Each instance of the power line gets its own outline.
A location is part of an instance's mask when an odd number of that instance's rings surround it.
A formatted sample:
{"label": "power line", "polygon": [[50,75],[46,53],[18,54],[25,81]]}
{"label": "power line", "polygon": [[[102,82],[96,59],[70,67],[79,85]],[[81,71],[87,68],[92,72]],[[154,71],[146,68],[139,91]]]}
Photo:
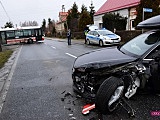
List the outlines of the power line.
{"label": "power line", "polygon": [[0,3],[7,16],[9,18],[9,22],[11,22],[11,20],[6,10],[5,9],[5,8],[0,0]]}

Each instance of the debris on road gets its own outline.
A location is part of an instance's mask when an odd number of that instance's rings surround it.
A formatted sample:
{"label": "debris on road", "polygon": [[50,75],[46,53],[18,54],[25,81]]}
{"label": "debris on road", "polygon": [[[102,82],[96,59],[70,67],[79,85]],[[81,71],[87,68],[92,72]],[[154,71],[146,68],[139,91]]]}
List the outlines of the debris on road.
{"label": "debris on road", "polygon": [[90,110],[94,109],[95,108],[95,104],[88,104],[84,106],[83,107],[82,114],[86,115],[87,114],[91,111]]}
{"label": "debris on road", "polygon": [[64,97],[68,97],[69,96],[73,97],[73,95],[69,92],[67,92],[64,96]]}
{"label": "debris on road", "polygon": [[82,98],[82,96],[78,95],[77,94],[76,98]]}
{"label": "debris on road", "polygon": [[61,94],[63,94],[67,91],[65,89]]}
{"label": "debris on road", "polygon": [[76,117],[71,117],[70,120],[76,120]]}
{"label": "debris on road", "polygon": [[51,78],[48,80],[51,81],[53,79]]}
{"label": "debris on road", "polygon": [[64,101],[65,99],[66,98],[61,98],[61,101]]}
{"label": "debris on road", "polygon": [[73,116],[73,114],[69,114],[69,116]]}

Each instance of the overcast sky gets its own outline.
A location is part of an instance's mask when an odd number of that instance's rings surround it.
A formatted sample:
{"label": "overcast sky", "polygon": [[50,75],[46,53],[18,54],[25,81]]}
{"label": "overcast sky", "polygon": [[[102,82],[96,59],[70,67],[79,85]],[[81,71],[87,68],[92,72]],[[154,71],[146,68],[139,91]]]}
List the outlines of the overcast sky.
{"label": "overcast sky", "polygon": [[[56,20],[60,19],[58,17],[59,12],[62,11],[62,5],[64,5],[66,11],[72,7],[74,2],[76,2],[79,12],[81,9],[82,4],[84,4],[90,11],[89,7],[91,4],[91,0],[0,0],[2,4],[0,4],[0,27],[3,27],[7,21],[8,22],[10,18],[10,20],[14,25],[15,27],[16,23],[19,27],[20,23],[20,22],[31,21],[37,21],[40,26],[41,26],[43,19],[49,20],[47,19],[50,18],[56,21]],[[92,0],[93,2],[94,10],[96,11],[108,0]],[[6,12],[4,10],[2,6],[3,4],[4,7],[6,11]],[[7,12],[7,14],[5,13]]]}

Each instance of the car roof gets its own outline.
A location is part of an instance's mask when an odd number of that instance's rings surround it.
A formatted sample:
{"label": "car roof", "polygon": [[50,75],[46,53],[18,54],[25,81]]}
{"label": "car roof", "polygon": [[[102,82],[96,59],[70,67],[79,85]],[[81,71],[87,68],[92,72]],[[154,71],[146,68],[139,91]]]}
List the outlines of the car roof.
{"label": "car roof", "polygon": [[142,28],[149,29],[160,29],[160,15],[156,15],[158,16],[155,16],[145,20],[145,21],[140,22],[137,26],[137,28],[141,28],[144,29]]}
{"label": "car roof", "polygon": [[113,32],[107,29],[96,29],[94,30],[90,30],[93,31],[108,31]]}

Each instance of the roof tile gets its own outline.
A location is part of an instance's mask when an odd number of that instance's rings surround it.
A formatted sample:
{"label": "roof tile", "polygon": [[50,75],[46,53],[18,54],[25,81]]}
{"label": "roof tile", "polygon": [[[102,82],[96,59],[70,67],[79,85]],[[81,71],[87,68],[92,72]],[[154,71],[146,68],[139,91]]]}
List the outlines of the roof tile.
{"label": "roof tile", "polygon": [[113,11],[122,9],[135,6],[139,4],[140,2],[140,0],[107,0],[95,14],[96,15],[104,14],[104,13]]}

